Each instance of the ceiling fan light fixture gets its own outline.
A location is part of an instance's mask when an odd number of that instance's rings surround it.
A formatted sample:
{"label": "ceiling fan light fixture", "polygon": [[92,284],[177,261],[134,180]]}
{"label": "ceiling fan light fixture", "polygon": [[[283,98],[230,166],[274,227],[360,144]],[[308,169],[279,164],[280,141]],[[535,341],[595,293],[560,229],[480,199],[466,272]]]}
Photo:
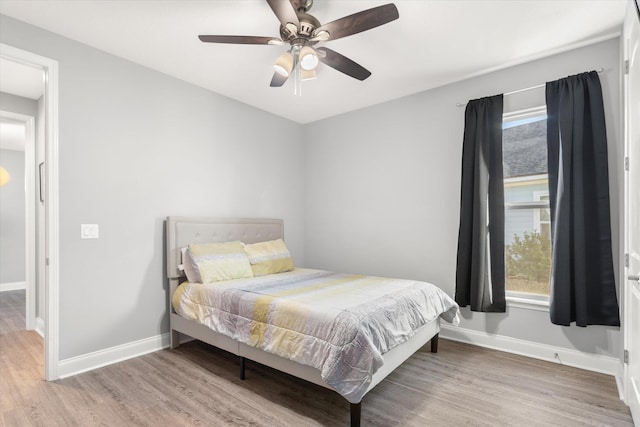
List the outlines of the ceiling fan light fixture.
{"label": "ceiling fan light fixture", "polygon": [[307,71],[314,70],[317,66],[319,62],[318,56],[314,49],[309,46],[304,46],[300,52],[300,65],[302,69]]}
{"label": "ceiling fan light fixture", "polygon": [[285,52],[279,56],[273,66],[276,73],[277,73],[285,77],[289,76],[293,68],[294,59],[290,52]]}
{"label": "ceiling fan light fixture", "polygon": [[300,75],[301,81],[306,81],[315,79],[317,75],[316,70],[306,70],[302,69]]}

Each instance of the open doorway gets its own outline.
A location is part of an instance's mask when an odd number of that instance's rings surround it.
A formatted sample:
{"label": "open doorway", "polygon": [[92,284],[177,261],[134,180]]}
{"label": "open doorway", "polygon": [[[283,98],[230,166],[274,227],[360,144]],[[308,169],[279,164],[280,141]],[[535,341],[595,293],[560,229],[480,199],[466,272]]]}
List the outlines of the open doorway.
{"label": "open doorway", "polygon": [[[36,329],[40,335],[44,337],[44,325],[42,313],[43,305],[40,305],[40,322],[36,321],[38,300],[37,293],[43,289],[38,283],[37,258],[38,237],[37,232],[36,182],[34,178],[36,145],[35,118],[37,114],[37,101],[10,94],[0,90],[0,165],[2,176],[0,183],[0,225],[3,234],[0,243],[0,296],[7,297],[13,295],[25,300],[21,322],[27,330]],[[15,111],[30,112],[29,116]]]}
{"label": "open doorway", "polygon": [[[16,334],[23,330],[35,330],[44,338],[44,284],[45,258],[44,253],[45,231],[44,224],[45,212],[43,200],[36,200],[36,195],[42,193],[40,186],[42,181],[37,177],[38,164],[44,161],[44,73],[42,69],[6,59],[0,57],[0,164],[2,176],[0,192],[0,227],[2,234],[0,241],[0,331],[5,339],[10,334]],[[32,338],[32,342],[38,347],[34,354],[39,354],[37,365],[42,367],[44,348],[42,340]]]}
{"label": "open doorway", "polygon": [[[17,172],[16,179],[23,174],[24,212],[24,256],[25,328],[38,330],[44,337],[44,377],[48,380],[58,379],[58,279],[59,275],[58,232],[59,228],[58,209],[58,172],[57,105],[58,65],[56,61],[0,43],[0,119],[2,123],[16,127],[23,126],[24,144],[24,167],[22,173]],[[2,158],[17,157],[8,155]]]}

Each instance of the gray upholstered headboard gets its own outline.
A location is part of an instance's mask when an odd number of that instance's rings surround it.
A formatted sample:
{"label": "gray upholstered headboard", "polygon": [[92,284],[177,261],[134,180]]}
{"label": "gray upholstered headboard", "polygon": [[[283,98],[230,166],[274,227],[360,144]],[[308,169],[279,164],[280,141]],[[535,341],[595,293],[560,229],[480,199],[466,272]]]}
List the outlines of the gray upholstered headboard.
{"label": "gray upholstered headboard", "polygon": [[176,217],[168,217],[166,224],[167,248],[167,272],[168,278],[173,279],[181,277],[183,273],[177,268],[181,262],[181,249],[192,243],[221,243],[231,241],[241,241],[245,243],[253,243],[281,238],[284,239],[284,233],[283,220],[279,219],[220,218]]}

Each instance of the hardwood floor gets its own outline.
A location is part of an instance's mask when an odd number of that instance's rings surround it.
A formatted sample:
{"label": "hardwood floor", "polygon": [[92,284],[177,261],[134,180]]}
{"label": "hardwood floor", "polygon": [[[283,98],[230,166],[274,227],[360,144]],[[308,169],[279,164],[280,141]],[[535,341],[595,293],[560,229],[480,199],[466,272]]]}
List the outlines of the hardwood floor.
{"label": "hardwood floor", "polygon": [[[349,404],[335,393],[249,361],[246,381],[239,380],[239,360],[230,354],[198,342],[187,343],[175,350],[164,350],[54,382],[44,382],[42,340],[36,332],[20,330],[15,305],[21,296],[12,292],[0,293],[0,424],[4,426],[203,426],[347,426],[349,422]],[[630,411],[619,399],[614,379],[609,376],[441,339],[438,354],[430,353],[428,344],[363,398],[362,426],[632,426]]]}
{"label": "hardwood floor", "polygon": [[26,326],[25,313],[25,290],[17,290],[15,291],[0,292],[0,332],[2,334],[15,331],[24,330]]}

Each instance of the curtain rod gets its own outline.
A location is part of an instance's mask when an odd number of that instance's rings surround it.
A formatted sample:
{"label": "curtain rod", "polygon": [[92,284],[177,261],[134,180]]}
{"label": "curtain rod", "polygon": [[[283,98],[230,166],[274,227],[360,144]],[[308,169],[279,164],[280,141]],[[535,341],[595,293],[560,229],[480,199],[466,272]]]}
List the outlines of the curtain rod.
{"label": "curtain rod", "polygon": [[[503,96],[507,96],[527,91],[544,87],[546,86],[546,83],[545,83],[537,85],[509,92],[503,94]],[[456,107],[461,107],[466,106],[466,103],[456,103]],[[600,68],[596,70],[597,73],[601,73],[604,72],[604,68]]]}

